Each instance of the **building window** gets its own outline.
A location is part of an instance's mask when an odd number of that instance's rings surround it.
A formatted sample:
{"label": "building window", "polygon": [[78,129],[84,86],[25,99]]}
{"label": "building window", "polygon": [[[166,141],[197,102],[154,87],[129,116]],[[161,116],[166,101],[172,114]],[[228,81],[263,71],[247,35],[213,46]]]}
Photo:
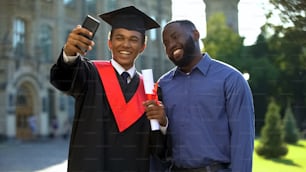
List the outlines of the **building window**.
{"label": "building window", "polygon": [[42,25],[41,29],[40,27],[39,40],[39,45],[41,52],[45,61],[51,61],[53,56],[52,51],[52,28],[50,26],[46,25]]}
{"label": "building window", "polygon": [[18,55],[23,56],[25,53],[25,32],[25,22],[24,20],[20,18],[16,18],[13,23],[13,46],[15,54]]}

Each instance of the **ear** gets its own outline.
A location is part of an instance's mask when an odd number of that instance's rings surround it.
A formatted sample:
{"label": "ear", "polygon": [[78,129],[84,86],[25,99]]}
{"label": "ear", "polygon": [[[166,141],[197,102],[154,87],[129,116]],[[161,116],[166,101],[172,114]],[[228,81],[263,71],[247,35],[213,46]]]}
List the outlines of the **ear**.
{"label": "ear", "polygon": [[200,36],[200,35],[199,31],[195,29],[193,32],[193,35],[195,40],[199,40]]}
{"label": "ear", "polygon": [[139,54],[141,54],[144,50],[146,48],[146,44],[143,44],[142,48],[140,49]]}
{"label": "ear", "polygon": [[111,51],[112,49],[112,45],[111,40],[108,40],[108,46]]}

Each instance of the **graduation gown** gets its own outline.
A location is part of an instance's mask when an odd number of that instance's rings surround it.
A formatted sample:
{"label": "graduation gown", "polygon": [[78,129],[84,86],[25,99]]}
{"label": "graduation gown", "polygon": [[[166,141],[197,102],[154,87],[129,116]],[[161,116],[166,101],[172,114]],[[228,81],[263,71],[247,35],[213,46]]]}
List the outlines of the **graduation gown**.
{"label": "graduation gown", "polygon": [[[149,171],[150,165],[150,155],[158,156],[162,156],[163,152],[162,148],[165,139],[160,131],[151,131],[149,121],[144,114],[133,124],[123,132],[119,132],[114,116],[106,96],[98,71],[92,62],[87,59],[79,56],[74,63],[69,65],[63,62],[63,58],[61,54],[56,64],[51,67],[50,80],[51,84],[60,90],[75,98],[75,113],[70,141],[68,160],[68,172],[98,172],[105,171],[120,172],[124,171],[137,172],[144,172]],[[113,79],[118,79],[126,101],[130,100],[137,88],[140,81],[138,73],[128,85],[124,84],[118,73],[116,72],[117,78]]]}

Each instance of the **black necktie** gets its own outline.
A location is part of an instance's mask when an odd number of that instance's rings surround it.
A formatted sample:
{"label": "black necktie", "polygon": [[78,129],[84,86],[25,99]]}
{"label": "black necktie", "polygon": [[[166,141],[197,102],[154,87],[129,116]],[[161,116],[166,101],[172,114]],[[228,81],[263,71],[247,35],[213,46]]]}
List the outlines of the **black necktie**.
{"label": "black necktie", "polygon": [[121,76],[126,84],[128,83],[127,78],[128,80],[129,74],[128,72],[123,72],[121,75]]}

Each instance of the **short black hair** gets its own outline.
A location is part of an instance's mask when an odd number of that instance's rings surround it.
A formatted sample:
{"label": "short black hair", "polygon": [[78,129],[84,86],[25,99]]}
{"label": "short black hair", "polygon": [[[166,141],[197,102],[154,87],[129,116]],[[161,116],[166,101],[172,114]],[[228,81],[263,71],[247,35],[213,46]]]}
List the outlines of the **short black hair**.
{"label": "short black hair", "polygon": [[164,26],[166,27],[171,24],[177,23],[184,27],[186,29],[195,30],[196,28],[194,24],[194,23],[189,20],[173,20],[175,21],[171,21]]}

